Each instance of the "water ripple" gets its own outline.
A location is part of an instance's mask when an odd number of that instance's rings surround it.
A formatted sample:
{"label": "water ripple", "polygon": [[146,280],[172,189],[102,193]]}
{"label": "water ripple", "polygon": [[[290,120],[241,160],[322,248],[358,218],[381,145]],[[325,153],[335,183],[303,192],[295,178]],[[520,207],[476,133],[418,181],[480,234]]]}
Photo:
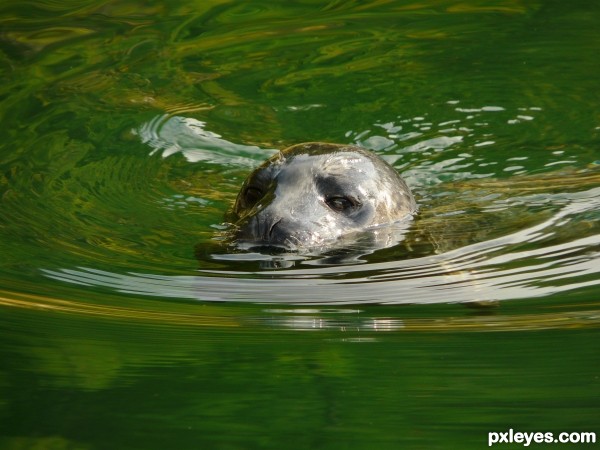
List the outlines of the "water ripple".
{"label": "water ripple", "polygon": [[[586,193],[582,200],[570,203],[544,222],[504,236],[465,246],[441,254],[405,260],[345,266],[306,268],[301,267],[278,271],[237,272],[233,271],[201,270],[199,276],[171,276],[131,272],[123,274],[85,267],[67,268],[57,270],[41,269],[47,277],[64,282],[107,288],[124,293],[156,297],[165,297],[211,301],[248,301],[262,303],[314,304],[414,304],[494,301],[545,296],[600,284],[600,253],[596,235],[555,240],[556,227],[592,211],[597,212],[600,206],[600,187]],[[538,245],[534,248],[527,248],[532,241]]]}
{"label": "water ripple", "polygon": [[192,118],[177,116],[161,115],[132,131],[140,136],[142,142],[153,148],[151,155],[158,152],[165,158],[180,152],[189,162],[195,162],[202,161],[216,165],[253,167],[260,161],[275,152],[275,150],[265,150],[256,146],[236,144],[221,138],[221,136],[206,129],[206,123]]}

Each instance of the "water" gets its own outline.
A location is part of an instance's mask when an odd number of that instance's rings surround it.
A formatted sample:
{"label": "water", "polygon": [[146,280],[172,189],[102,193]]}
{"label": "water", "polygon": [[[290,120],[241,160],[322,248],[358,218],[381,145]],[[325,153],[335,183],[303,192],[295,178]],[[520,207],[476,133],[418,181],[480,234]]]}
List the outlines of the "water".
{"label": "water", "polygon": [[[155,5],[132,1],[5,2],[0,7],[0,199],[0,362],[0,448],[89,449],[116,448],[482,448],[490,431],[599,431],[599,282],[598,219],[600,215],[600,91],[596,74],[600,72],[600,8],[589,2],[490,0],[411,2],[172,2]],[[401,172],[419,199],[420,213],[404,243],[345,262],[292,254],[276,264],[266,255],[233,252],[219,241],[226,213],[247,173],[276,150],[303,141],[354,143],[374,150]]]}

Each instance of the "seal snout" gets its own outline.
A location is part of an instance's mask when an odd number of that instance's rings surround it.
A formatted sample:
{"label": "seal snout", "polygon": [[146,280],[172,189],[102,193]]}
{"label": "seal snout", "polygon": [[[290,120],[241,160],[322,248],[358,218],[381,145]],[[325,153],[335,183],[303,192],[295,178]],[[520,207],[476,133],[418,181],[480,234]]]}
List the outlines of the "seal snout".
{"label": "seal snout", "polygon": [[274,216],[267,213],[263,210],[248,218],[246,222],[239,224],[235,234],[236,242],[243,247],[250,249],[259,249],[268,251],[277,250],[281,252],[290,251],[296,251],[299,242],[303,239],[297,235],[303,233],[301,228],[280,216]]}
{"label": "seal snout", "polygon": [[289,219],[279,218],[273,218],[275,219],[266,220],[263,225],[262,228],[265,232],[260,234],[262,237],[262,242],[272,245],[284,247],[290,250],[294,250],[297,249],[299,243],[308,241],[309,237],[308,232],[302,224]]}

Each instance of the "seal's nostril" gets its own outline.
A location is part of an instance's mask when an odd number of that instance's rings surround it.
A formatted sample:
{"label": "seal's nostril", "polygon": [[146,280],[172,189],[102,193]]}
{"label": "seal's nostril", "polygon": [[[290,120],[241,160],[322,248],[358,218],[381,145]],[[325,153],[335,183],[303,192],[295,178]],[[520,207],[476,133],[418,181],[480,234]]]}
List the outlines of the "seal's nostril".
{"label": "seal's nostril", "polygon": [[280,218],[276,220],[275,220],[271,226],[269,228],[268,232],[268,236],[267,236],[269,240],[273,238],[273,234],[275,227],[283,220]]}

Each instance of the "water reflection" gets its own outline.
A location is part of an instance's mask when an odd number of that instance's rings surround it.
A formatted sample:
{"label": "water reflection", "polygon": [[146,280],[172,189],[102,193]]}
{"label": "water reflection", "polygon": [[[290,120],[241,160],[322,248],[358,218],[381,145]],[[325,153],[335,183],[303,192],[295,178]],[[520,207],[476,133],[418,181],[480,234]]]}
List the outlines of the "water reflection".
{"label": "water reflection", "polygon": [[329,339],[357,342],[372,342],[380,340],[386,335],[398,333],[464,331],[479,332],[600,327],[600,312],[595,305],[580,305],[581,310],[555,310],[551,308],[537,309],[533,312],[512,309],[504,310],[498,303],[490,302],[473,303],[470,309],[457,305],[441,315],[415,317],[414,311],[394,309],[383,313],[376,309],[358,309],[354,307],[325,308],[321,307],[267,307],[253,311],[230,305],[204,308],[201,315],[195,305],[168,304],[150,309],[142,304],[129,306],[92,304],[83,300],[72,301],[36,295],[18,294],[5,292],[0,294],[0,306],[5,307],[66,314],[136,324],[151,324],[153,331],[158,327],[166,327],[171,330],[182,328],[237,329],[241,333],[250,334],[254,331],[268,328],[299,331],[334,331],[337,335]]}
{"label": "water reflection", "polygon": [[[372,342],[378,340],[376,333],[399,332],[468,331],[501,331],[532,330],[581,327],[595,327],[600,325],[600,310],[572,312],[509,315],[498,313],[492,315],[484,314],[462,317],[458,315],[455,317],[425,318],[371,317],[361,317],[361,311],[356,311],[354,317],[350,316],[350,310],[340,317],[333,317],[330,312],[319,309],[299,311],[295,310],[291,311],[282,310],[264,317],[256,318],[252,321],[264,326],[302,331],[333,330],[344,332],[366,333],[361,337],[363,341]],[[493,307],[492,305],[481,305],[482,310]],[[340,340],[353,339],[348,337],[339,337]],[[265,310],[267,314],[274,310]]]}
{"label": "water reflection", "polygon": [[141,141],[152,148],[150,155],[158,152],[165,158],[177,153],[182,154],[188,162],[194,163],[200,161],[207,162],[211,164],[227,166],[246,166],[250,167],[276,151],[262,149],[256,146],[238,144],[225,140],[219,135],[206,129],[206,123],[192,118],[178,116],[160,115],[138,128],[131,131],[135,134],[140,136]]}

